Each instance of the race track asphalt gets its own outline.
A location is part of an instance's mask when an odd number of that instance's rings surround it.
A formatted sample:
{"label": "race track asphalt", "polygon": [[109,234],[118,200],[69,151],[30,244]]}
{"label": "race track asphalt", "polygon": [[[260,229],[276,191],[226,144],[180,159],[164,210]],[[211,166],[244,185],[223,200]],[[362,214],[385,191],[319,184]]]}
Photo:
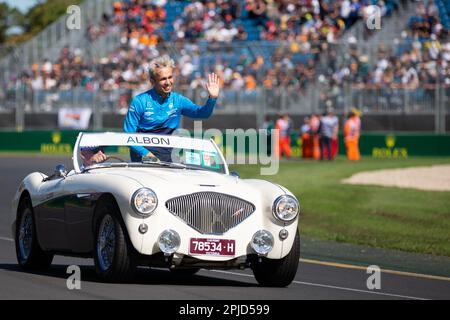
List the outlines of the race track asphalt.
{"label": "race track asphalt", "polygon": [[[71,161],[69,157],[60,157],[17,155],[0,155],[0,173],[1,181],[0,208],[0,299],[123,299],[200,300],[278,300],[319,299],[371,300],[386,299],[450,299],[450,278],[427,276],[381,271],[381,289],[368,289],[367,280],[370,275],[365,268],[301,259],[295,281],[288,288],[266,288],[258,286],[250,270],[213,271],[201,270],[197,275],[190,277],[182,277],[174,275],[167,270],[159,269],[140,268],[136,280],[129,284],[108,284],[99,282],[95,275],[92,259],[85,259],[56,256],[50,269],[44,272],[31,273],[21,270],[17,265],[14,246],[10,230],[10,214],[11,200],[21,180],[29,173],[36,171],[51,173],[56,164],[62,163],[71,169]],[[81,290],[68,290],[66,283],[69,276],[66,269],[70,265],[78,265],[81,269]]]}

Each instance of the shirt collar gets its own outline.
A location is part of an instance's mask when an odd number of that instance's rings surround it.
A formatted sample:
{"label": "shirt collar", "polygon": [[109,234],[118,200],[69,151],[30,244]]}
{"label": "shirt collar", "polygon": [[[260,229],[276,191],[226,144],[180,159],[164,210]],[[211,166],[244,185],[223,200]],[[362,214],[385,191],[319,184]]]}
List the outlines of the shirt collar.
{"label": "shirt collar", "polygon": [[168,97],[163,98],[160,94],[159,95],[155,89],[151,89],[151,93],[154,98],[159,102],[163,102],[171,96],[172,92],[168,93],[170,94],[166,96]]}

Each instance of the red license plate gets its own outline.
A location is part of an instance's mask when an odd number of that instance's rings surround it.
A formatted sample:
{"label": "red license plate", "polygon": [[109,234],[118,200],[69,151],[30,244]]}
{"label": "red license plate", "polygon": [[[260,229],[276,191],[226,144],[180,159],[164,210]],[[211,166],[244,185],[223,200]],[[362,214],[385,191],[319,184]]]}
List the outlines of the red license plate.
{"label": "red license plate", "polygon": [[235,256],[235,240],[219,239],[195,238],[190,238],[190,245],[189,250],[191,254],[206,255],[229,256]]}

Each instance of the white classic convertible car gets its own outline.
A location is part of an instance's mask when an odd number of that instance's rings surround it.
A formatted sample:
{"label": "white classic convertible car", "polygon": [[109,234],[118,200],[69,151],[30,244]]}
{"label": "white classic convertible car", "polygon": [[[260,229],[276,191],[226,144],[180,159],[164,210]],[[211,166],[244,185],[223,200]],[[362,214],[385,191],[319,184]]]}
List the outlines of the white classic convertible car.
{"label": "white classic convertible car", "polygon": [[[30,173],[22,182],[13,200],[13,217],[12,230],[15,240],[18,263],[26,270],[49,268],[55,254],[94,258],[96,274],[105,281],[129,281],[137,267],[142,265],[159,268],[168,268],[175,273],[191,275],[202,268],[209,269],[251,268],[258,283],[264,286],[288,286],[294,278],[299,264],[300,244],[298,229],[299,201],[285,187],[263,180],[242,179],[235,173],[230,173],[221,151],[213,141],[187,137],[144,134],[110,133],[80,133],[74,147],[73,170],[67,172],[62,165],[57,166],[54,174],[48,176],[39,172]],[[170,159],[144,158],[138,162],[127,161],[129,148],[138,147],[155,151],[168,150]],[[102,163],[88,163],[83,155],[84,150],[101,150],[107,156]]]}

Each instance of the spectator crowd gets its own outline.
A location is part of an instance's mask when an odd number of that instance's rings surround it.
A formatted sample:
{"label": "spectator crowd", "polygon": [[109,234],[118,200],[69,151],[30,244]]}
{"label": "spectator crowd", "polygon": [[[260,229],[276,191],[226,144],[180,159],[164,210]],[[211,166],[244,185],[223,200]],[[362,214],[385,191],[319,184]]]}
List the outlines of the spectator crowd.
{"label": "spectator crowd", "polygon": [[90,26],[86,35],[91,42],[108,33],[114,32],[120,35],[120,47],[108,55],[97,60],[87,57],[82,48],[71,51],[65,47],[56,61],[35,62],[32,68],[13,78],[4,86],[7,90],[23,86],[33,90],[69,90],[82,87],[88,91],[111,91],[122,89],[140,92],[148,87],[148,61],[155,56],[166,53],[177,55],[177,66],[175,72],[179,86],[194,89],[202,85],[204,76],[211,71],[218,74],[225,89],[253,91],[258,87],[270,89],[286,88],[301,93],[314,83],[323,86],[321,101],[332,100],[335,104],[345,85],[349,84],[357,88],[376,88],[390,90],[399,88],[416,89],[420,88],[431,89],[437,84],[450,85],[450,44],[447,31],[440,22],[439,11],[434,0],[415,2],[416,13],[410,20],[394,47],[380,44],[374,58],[362,52],[357,39],[352,37],[343,45],[340,40],[347,29],[351,28],[357,21],[367,19],[370,6],[375,3],[380,7],[383,16],[390,16],[410,1],[390,0],[381,1],[358,0],[307,0],[289,1],[285,0],[179,1],[153,0],[126,0],[114,2],[112,15],[104,14],[100,24]]}

